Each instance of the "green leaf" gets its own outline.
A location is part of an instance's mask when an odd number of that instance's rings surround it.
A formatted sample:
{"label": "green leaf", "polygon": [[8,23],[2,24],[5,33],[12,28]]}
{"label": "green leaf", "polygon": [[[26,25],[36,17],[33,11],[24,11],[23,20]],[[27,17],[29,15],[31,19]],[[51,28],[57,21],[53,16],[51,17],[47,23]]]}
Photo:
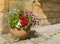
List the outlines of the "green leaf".
{"label": "green leaf", "polygon": [[27,29],[30,28],[30,24],[28,24],[22,28],[25,30]]}
{"label": "green leaf", "polygon": [[13,27],[15,27],[17,23],[19,20],[19,13],[17,12],[15,13],[13,13],[9,14],[8,18],[10,26]]}

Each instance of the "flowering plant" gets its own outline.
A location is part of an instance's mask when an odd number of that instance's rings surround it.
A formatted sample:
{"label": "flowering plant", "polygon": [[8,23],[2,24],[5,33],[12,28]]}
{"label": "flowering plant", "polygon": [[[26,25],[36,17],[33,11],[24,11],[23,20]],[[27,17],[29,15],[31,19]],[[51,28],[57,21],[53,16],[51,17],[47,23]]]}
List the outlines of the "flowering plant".
{"label": "flowering plant", "polygon": [[39,22],[37,17],[33,14],[34,13],[28,10],[24,11],[26,10],[14,10],[14,12],[10,12],[10,14],[8,16],[9,23],[12,29],[13,28],[21,28],[25,30],[30,28],[30,27],[35,25],[39,23],[37,22]]}

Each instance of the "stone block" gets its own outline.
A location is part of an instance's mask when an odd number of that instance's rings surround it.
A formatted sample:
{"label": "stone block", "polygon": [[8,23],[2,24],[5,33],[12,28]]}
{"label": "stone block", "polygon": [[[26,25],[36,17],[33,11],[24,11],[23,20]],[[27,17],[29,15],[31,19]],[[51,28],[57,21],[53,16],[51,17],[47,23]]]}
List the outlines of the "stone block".
{"label": "stone block", "polygon": [[48,3],[52,3],[55,2],[53,3],[58,2],[59,4],[60,0],[39,0],[40,2],[45,3],[50,2]]}
{"label": "stone block", "polygon": [[60,4],[58,3],[43,3],[42,6],[41,10],[42,9],[44,11],[60,11]]}
{"label": "stone block", "polygon": [[0,12],[4,10],[4,0],[1,0],[0,3]]}

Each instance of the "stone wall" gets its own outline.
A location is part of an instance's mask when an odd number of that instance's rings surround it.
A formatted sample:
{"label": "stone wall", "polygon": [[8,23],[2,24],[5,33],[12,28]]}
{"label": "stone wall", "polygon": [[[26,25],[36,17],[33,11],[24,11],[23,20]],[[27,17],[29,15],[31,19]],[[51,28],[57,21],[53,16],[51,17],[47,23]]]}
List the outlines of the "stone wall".
{"label": "stone wall", "polygon": [[0,3],[0,11],[3,11],[4,9],[4,0],[1,0]]}
{"label": "stone wall", "polygon": [[[58,0],[38,0],[40,1],[36,0],[35,1],[34,3],[34,0],[3,0],[1,1],[0,2],[0,11],[3,11],[5,9],[3,8],[11,10],[12,9],[13,9],[16,2],[18,2],[18,4],[19,4],[23,3],[25,7],[25,9],[27,9],[33,11],[35,15],[39,18],[47,18],[46,20],[50,23],[47,24],[51,23],[49,24],[53,23],[52,24],[57,22],[53,22],[55,21],[53,20],[57,21],[56,20],[55,18],[52,19],[54,20],[48,19],[50,16],[50,18],[53,17],[59,17],[60,15],[59,16],[60,12],[60,8],[59,4],[60,6],[60,1]],[[44,19],[43,23],[45,21]],[[56,18],[58,19],[60,18]],[[41,19],[41,21],[42,21],[42,20]]]}
{"label": "stone wall", "polygon": [[[40,21],[40,25],[46,25],[53,24],[60,23],[60,18],[54,18],[56,17],[60,17],[60,0],[38,0],[40,1],[36,0],[35,1],[33,0],[1,0],[0,3],[0,10],[1,12],[5,10],[7,10],[5,12],[13,9],[14,8],[15,8],[16,1],[18,4],[22,4],[22,2],[26,10],[30,10],[33,11],[36,16],[41,19]],[[0,15],[0,18],[2,22],[0,24],[1,24],[3,28],[0,29],[5,29],[8,25],[7,26],[7,21],[6,14],[1,15],[3,16]],[[6,25],[5,26],[5,24],[6,24]],[[0,27],[1,27],[1,26],[0,25]],[[7,27],[7,29],[8,29],[8,28]]]}
{"label": "stone wall", "polygon": [[33,11],[36,16],[41,19],[40,24],[44,25],[48,24],[52,24],[59,23],[60,21],[59,19],[60,19],[60,18],[55,18],[56,17],[60,17],[59,13],[60,15],[60,5],[59,7],[60,3],[60,0],[35,0],[35,3],[34,0],[27,0],[29,1],[25,0],[10,0],[9,2],[11,2],[9,4],[11,5],[9,6],[11,10],[12,9],[14,4],[17,2],[20,4],[21,3],[23,3],[25,8],[25,9]]}
{"label": "stone wall", "polygon": [[[42,8],[43,12],[46,16],[48,21],[52,24],[55,23],[53,24],[58,23],[60,22],[59,18],[60,20],[59,16],[60,18],[60,5],[59,7],[60,3],[60,0],[40,0],[41,6],[42,4],[41,10]],[[49,17],[53,19],[50,20],[48,19]],[[57,18],[52,18],[54,17],[59,17]],[[57,22],[56,23],[56,21],[57,21]]]}
{"label": "stone wall", "polygon": [[[21,1],[17,0],[10,0],[9,3],[9,8],[10,6],[9,10],[13,9],[14,7],[15,9],[14,5],[17,1],[18,4],[21,4],[21,2],[24,6],[26,10],[30,10],[33,11],[33,12],[37,17],[41,19],[41,18],[47,18],[45,14],[43,12],[42,7],[41,9],[42,6],[40,2],[37,1],[39,0],[35,0],[35,3],[34,0],[30,0],[26,1],[26,0],[25,1],[21,0],[23,1],[19,0]],[[47,19],[45,20],[41,20],[40,23],[40,24],[45,25],[46,24],[50,24]]]}

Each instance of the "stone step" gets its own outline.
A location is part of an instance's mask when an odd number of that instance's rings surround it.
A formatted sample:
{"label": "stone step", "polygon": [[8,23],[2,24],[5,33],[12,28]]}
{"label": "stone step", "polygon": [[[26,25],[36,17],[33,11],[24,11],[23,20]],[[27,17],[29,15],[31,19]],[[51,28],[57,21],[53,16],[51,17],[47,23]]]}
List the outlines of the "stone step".
{"label": "stone step", "polygon": [[45,37],[46,36],[47,36],[56,32],[60,31],[60,24],[56,24],[54,25],[50,25],[42,27],[38,26],[32,28],[31,30],[34,30],[38,33]]}

